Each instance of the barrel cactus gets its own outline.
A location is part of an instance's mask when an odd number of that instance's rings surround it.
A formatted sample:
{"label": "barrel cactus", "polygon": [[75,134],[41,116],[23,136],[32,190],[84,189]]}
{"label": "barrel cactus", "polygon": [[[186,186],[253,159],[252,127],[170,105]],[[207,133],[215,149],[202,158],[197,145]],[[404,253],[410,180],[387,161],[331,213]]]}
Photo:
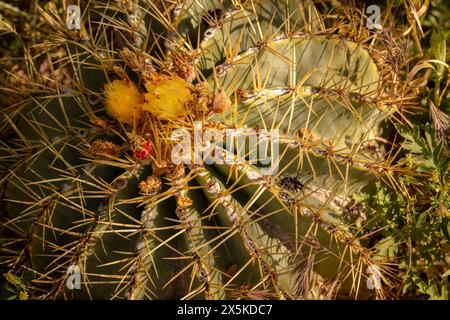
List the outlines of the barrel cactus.
{"label": "barrel cactus", "polygon": [[382,122],[387,119],[395,106],[385,103],[384,76],[372,58],[373,50],[366,43],[353,41],[326,27],[321,16],[309,0],[188,0],[177,3],[93,1],[85,8],[81,29],[56,33],[52,41],[66,45],[69,55],[67,62],[73,73],[72,88],[52,87],[8,115],[10,130],[1,150],[5,185],[4,196],[8,220],[5,225],[21,249],[7,258],[10,268],[35,271],[35,296],[46,299],[200,299],[270,298],[291,299],[348,297],[361,298],[383,295],[376,282],[386,281],[383,262],[362,235],[367,218],[364,206],[358,203],[356,194],[373,192],[377,181],[389,179],[388,168],[376,142]]}

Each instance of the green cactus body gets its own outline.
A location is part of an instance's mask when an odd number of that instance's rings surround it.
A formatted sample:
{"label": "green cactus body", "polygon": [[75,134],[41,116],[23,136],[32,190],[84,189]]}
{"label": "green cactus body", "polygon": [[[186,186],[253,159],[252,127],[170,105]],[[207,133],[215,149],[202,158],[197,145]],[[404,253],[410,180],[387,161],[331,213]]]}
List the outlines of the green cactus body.
{"label": "green cactus body", "polygon": [[[73,93],[23,110],[15,124],[18,148],[29,152],[8,176],[5,196],[11,228],[23,238],[29,266],[36,271],[45,288],[43,298],[72,298],[115,299],[248,298],[252,292],[259,292],[262,298],[300,299],[308,297],[313,274],[321,277],[332,296],[367,297],[365,269],[373,263],[371,251],[360,243],[355,231],[365,219],[364,210],[352,201],[352,195],[362,191],[370,192],[381,175],[382,161],[368,148],[386,115],[376,104],[381,78],[369,54],[363,46],[324,33],[320,16],[309,1],[291,0],[230,1],[188,0],[171,10],[159,11],[153,6],[143,13],[147,29],[160,28],[147,45],[153,53],[164,38],[168,56],[180,48],[196,55],[194,85],[201,83],[214,95],[224,90],[233,103],[225,112],[210,114],[200,119],[204,127],[214,123],[233,129],[279,130],[279,155],[278,170],[264,175],[264,166],[249,162],[175,166],[170,163],[158,174],[157,163],[164,159],[159,156],[167,153],[161,140],[152,140],[156,156],[149,161],[140,161],[133,157],[131,137],[137,126],[119,123],[111,128],[101,128],[88,122],[93,117],[106,117],[102,104],[93,104],[90,97],[102,94],[103,84],[111,80],[107,70],[110,64],[122,67],[122,61],[101,58],[100,49],[96,53],[85,51],[83,46],[73,45],[77,83]],[[116,155],[93,156],[89,148],[100,139],[105,139],[122,147]],[[144,115],[147,121],[163,132],[166,127],[192,130],[194,118],[187,118],[175,125]],[[81,289],[69,290],[67,286],[69,266],[78,266],[81,272]],[[161,183],[150,192],[142,192],[140,184],[151,175]],[[130,78],[136,82],[139,75],[129,72]],[[160,67],[155,57],[153,66]]]}

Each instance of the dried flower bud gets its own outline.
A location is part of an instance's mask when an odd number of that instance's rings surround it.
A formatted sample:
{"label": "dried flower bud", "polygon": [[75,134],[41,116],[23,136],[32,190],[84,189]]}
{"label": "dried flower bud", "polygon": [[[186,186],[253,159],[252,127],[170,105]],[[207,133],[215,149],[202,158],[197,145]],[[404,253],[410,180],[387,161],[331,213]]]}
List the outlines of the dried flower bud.
{"label": "dried flower bud", "polygon": [[94,141],[90,148],[89,147],[89,152],[94,155],[109,155],[114,156],[118,154],[120,149],[119,146],[118,146],[111,142],[104,140],[101,139]]}
{"label": "dried flower bud", "polygon": [[154,175],[147,177],[145,181],[140,182],[139,186],[141,193],[148,195],[156,194],[161,188],[162,184],[162,182],[160,178]]}
{"label": "dried flower bud", "polygon": [[191,198],[187,197],[179,196],[177,199],[177,205],[181,207],[189,207],[193,204],[193,200]]}
{"label": "dried flower bud", "polygon": [[231,105],[231,101],[224,89],[220,89],[219,93],[215,96],[213,101],[212,110],[215,113],[221,113],[228,109]]}
{"label": "dried flower bud", "polygon": [[181,179],[185,176],[185,169],[183,164],[179,164],[179,165],[173,167],[169,169],[168,176],[167,174],[168,179],[175,182]]}

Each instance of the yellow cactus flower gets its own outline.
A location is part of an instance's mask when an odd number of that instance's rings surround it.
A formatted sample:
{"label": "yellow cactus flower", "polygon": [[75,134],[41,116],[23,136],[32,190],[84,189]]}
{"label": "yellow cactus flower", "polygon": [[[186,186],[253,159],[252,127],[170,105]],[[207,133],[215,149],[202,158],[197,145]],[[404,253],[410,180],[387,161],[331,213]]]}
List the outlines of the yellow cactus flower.
{"label": "yellow cactus flower", "polygon": [[25,291],[20,291],[19,295],[19,299],[22,300],[28,300],[29,298],[29,296],[27,292]]}
{"label": "yellow cactus flower", "polygon": [[174,120],[182,118],[187,115],[188,111],[186,104],[190,102],[193,98],[192,91],[192,85],[177,76],[165,77],[157,75],[145,84],[148,93],[144,94],[146,101],[143,106],[143,109],[149,112],[158,118],[164,120]]}
{"label": "yellow cactus flower", "polygon": [[144,98],[137,88],[132,82],[120,80],[114,80],[112,83],[105,85],[105,102],[107,111],[119,121],[130,124],[138,117],[142,110],[142,103],[144,102]]}

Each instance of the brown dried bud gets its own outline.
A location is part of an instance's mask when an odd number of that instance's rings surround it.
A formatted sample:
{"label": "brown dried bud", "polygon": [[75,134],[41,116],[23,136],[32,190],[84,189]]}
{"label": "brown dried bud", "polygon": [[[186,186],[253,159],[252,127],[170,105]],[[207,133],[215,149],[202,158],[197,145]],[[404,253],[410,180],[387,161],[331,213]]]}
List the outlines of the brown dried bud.
{"label": "brown dried bud", "polygon": [[120,54],[123,60],[135,73],[140,73],[143,79],[147,79],[157,72],[155,67],[153,66],[149,57],[143,53],[135,53],[131,51],[127,48],[120,50]]}
{"label": "brown dried bud", "polygon": [[139,187],[141,191],[141,193],[148,195],[156,194],[161,188],[162,184],[162,182],[160,178],[156,176],[153,175],[148,177],[144,181],[140,182]]}
{"label": "brown dried bud", "polygon": [[169,171],[167,175],[167,178],[171,181],[175,182],[180,180],[184,178],[185,174],[185,169],[183,164],[179,164],[179,165],[173,167],[169,169]]}
{"label": "brown dried bud", "polygon": [[195,108],[198,114],[207,114],[209,111],[209,106],[210,106],[212,102],[212,98],[210,96],[206,95],[200,95],[202,96],[198,96],[197,101]]}
{"label": "brown dried bud", "polygon": [[196,59],[195,53],[187,52],[181,48],[177,48],[177,50],[172,50],[169,55],[163,67],[163,69],[176,74],[181,78],[190,83],[194,81],[196,77],[195,68],[195,57]]}
{"label": "brown dried bud", "polygon": [[115,156],[119,153],[120,149],[120,147],[111,142],[104,140],[99,139],[99,140],[94,141],[90,148],[89,147],[89,152],[94,155],[108,155]]}
{"label": "brown dried bud", "polygon": [[176,70],[176,72],[180,77],[188,82],[192,82],[194,81],[196,77],[195,70],[194,66],[189,64],[180,64],[175,70]]}
{"label": "brown dried bud", "polygon": [[192,199],[188,197],[178,196],[177,201],[177,205],[181,207],[189,207],[193,204],[193,200]]}
{"label": "brown dried bud", "polygon": [[228,109],[231,105],[231,101],[224,89],[220,89],[219,93],[215,96],[213,101],[212,110],[215,113],[221,113]]}

